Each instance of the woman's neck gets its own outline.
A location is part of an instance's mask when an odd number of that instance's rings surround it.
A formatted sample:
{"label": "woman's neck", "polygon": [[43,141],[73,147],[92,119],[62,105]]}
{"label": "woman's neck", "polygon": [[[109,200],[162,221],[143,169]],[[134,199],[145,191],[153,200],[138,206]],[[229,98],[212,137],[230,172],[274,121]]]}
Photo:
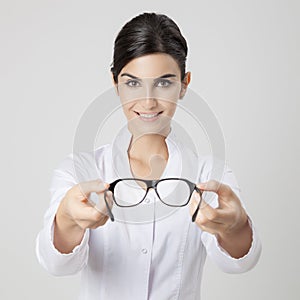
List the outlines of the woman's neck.
{"label": "woman's neck", "polygon": [[169,155],[167,146],[165,141],[165,137],[161,135],[155,134],[145,135],[135,140],[133,135],[131,141],[128,151],[128,156],[130,164],[131,172],[134,177],[148,179],[159,179],[163,173],[164,170],[167,164]]}
{"label": "woman's neck", "polygon": [[167,160],[169,155],[167,146],[165,140],[166,137],[158,134],[145,134],[141,137],[135,138],[135,136],[132,137],[128,150],[128,157],[131,159],[135,159],[144,162],[145,164],[150,161],[151,157],[155,155],[159,156]]}

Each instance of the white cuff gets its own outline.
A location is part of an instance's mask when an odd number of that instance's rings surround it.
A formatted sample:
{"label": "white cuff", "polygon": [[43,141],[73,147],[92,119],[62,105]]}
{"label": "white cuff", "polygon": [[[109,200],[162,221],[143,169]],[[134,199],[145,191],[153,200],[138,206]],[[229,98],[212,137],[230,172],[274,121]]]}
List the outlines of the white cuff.
{"label": "white cuff", "polygon": [[83,238],[80,244],[75,247],[70,253],[62,253],[56,249],[53,243],[53,234],[55,213],[49,220],[49,221],[45,226],[40,232],[37,237],[36,242],[36,254],[39,261],[42,266],[51,274],[57,276],[71,275],[78,272],[86,265],[88,258],[89,247],[88,243],[89,239],[89,230],[85,231]]}
{"label": "white cuff", "polygon": [[235,258],[231,256],[227,251],[220,246],[215,235],[202,231],[202,240],[206,248],[207,253],[215,263],[219,266],[222,271],[229,273],[242,273],[247,271],[253,268],[256,264],[260,256],[262,248],[260,240],[257,232],[250,218],[248,216],[249,223],[251,227],[252,231],[252,241],[251,246],[247,254],[240,258]]}
{"label": "white cuff", "polygon": [[89,238],[89,229],[85,230],[84,235],[82,239],[80,244],[74,247],[72,251],[69,253],[62,253],[57,249],[55,248],[54,243],[54,233],[55,219],[54,221],[55,216],[54,216],[49,223],[47,227],[48,227],[48,231],[50,227],[50,232],[47,233],[50,234],[51,247],[53,251],[54,252],[59,255],[68,256],[70,256],[76,254],[76,253],[81,251],[85,246],[86,248]]}

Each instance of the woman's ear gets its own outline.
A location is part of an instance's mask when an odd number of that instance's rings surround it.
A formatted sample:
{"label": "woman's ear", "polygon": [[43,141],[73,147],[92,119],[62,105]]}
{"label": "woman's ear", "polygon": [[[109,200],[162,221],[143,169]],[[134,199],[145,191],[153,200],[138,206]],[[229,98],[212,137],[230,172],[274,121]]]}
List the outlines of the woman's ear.
{"label": "woman's ear", "polygon": [[118,85],[115,81],[114,79],[114,75],[111,71],[112,81],[112,82],[115,88],[116,93],[119,97]]}
{"label": "woman's ear", "polygon": [[179,99],[182,99],[184,96],[187,90],[187,88],[191,80],[191,72],[187,72],[185,75],[185,76],[182,82],[181,83],[181,87]]}

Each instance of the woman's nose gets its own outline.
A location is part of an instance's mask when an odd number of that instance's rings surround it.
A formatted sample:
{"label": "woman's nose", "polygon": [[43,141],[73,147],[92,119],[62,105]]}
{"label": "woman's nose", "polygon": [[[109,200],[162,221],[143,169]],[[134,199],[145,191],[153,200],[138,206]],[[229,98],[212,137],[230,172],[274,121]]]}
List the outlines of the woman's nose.
{"label": "woman's nose", "polygon": [[152,97],[147,97],[141,100],[141,104],[144,109],[145,107],[145,110],[151,110],[149,109],[153,108],[157,106],[157,101],[154,97],[150,96]]}

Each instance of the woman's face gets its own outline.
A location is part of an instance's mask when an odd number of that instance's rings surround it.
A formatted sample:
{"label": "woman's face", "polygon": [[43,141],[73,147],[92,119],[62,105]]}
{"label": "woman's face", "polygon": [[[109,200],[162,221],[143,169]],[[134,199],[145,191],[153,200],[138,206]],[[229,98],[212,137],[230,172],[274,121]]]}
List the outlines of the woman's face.
{"label": "woman's face", "polygon": [[136,58],[130,61],[121,71],[118,76],[118,84],[115,84],[117,91],[121,101],[124,113],[129,123],[129,128],[132,132],[139,128],[139,133],[159,133],[168,130],[170,122],[176,110],[177,100],[182,98],[190,81],[190,72],[186,73],[185,79],[181,83],[181,75],[179,66],[172,56],[162,53],[155,53]]}

